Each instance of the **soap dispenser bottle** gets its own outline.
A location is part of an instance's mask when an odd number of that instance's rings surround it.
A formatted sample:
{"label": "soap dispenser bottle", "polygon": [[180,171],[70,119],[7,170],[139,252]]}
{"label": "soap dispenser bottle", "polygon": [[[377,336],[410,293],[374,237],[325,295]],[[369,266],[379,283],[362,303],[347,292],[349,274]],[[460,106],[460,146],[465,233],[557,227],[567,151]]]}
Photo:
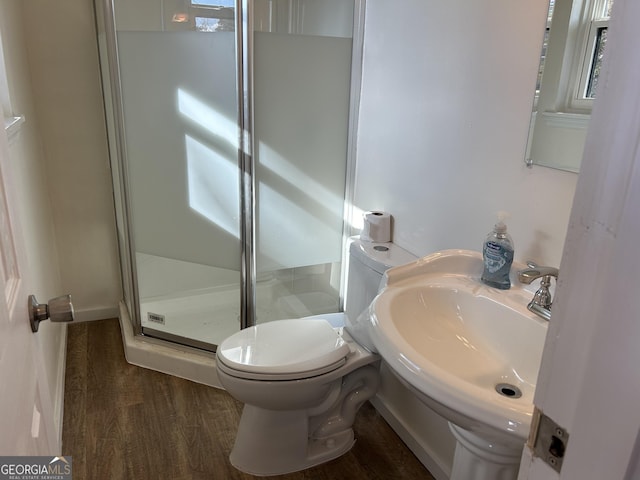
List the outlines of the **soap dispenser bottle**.
{"label": "soap dispenser bottle", "polygon": [[506,215],[503,211],[498,214],[498,221],[495,225],[493,231],[488,234],[483,246],[483,252],[484,270],[481,279],[485,284],[496,288],[505,290],[511,288],[510,275],[510,271],[514,255],[514,246],[512,238],[507,232],[507,227],[504,221]]}

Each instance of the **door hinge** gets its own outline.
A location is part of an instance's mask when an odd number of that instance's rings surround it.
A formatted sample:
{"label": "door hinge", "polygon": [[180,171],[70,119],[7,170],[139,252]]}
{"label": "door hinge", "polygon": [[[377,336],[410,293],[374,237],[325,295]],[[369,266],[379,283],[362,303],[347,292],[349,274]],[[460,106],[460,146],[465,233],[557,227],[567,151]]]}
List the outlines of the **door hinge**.
{"label": "door hinge", "polygon": [[532,423],[532,433],[529,439],[528,444],[533,451],[534,456],[539,457],[558,473],[561,471],[564,456],[567,448],[569,437],[568,432],[549,417],[545,415],[536,406],[534,409]]}

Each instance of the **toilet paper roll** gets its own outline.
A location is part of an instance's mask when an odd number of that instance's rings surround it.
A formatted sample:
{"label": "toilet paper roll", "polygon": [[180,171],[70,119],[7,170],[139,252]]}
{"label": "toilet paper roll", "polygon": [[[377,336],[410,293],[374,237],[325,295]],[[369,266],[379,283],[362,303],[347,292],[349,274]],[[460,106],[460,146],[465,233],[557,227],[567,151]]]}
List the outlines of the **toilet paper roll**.
{"label": "toilet paper roll", "polygon": [[389,213],[377,211],[368,211],[363,214],[364,220],[364,225],[360,236],[361,240],[378,243],[391,242],[391,216]]}

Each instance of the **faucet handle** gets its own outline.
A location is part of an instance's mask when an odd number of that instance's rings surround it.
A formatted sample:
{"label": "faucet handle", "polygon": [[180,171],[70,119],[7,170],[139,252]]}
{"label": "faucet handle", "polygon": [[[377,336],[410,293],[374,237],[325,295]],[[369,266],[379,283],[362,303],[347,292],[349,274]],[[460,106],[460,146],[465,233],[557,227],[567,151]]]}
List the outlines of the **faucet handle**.
{"label": "faucet handle", "polygon": [[[518,271],[518,278],[521,283],[527,284],[531,284],[535,280],[539,278],[544,277],[552,276],[557,278],[559,272],[557,268],[553,267],[539,266],[532,262],[528,262],[527,264],[529,268],[522,270]],[[548,278],[546,281],[549,282]]]}

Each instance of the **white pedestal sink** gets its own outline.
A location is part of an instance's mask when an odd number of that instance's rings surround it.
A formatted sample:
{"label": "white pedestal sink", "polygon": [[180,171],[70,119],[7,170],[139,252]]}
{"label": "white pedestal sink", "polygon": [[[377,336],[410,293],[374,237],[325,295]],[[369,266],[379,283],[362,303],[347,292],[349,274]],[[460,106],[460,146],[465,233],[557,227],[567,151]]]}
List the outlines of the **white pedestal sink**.
{"label": "white pedestal sink", "polygon": [[[371,323],[370,332],[373,344],[392,370],[423,402],[448,420],[457,443],[451,480],[507,480],[516,478],[521,452],[528,435],[533,411],[533,396],[548,323],[526,309],[534,293],[515,282],[510,290],[497,290],[481,283],[482,257],[479,252],[463,250],[449,250],[439,252],[407,265],[390,269],[386,275],[386,284],[370,308]],[[514,271],[525,265],[514,265]]]}

